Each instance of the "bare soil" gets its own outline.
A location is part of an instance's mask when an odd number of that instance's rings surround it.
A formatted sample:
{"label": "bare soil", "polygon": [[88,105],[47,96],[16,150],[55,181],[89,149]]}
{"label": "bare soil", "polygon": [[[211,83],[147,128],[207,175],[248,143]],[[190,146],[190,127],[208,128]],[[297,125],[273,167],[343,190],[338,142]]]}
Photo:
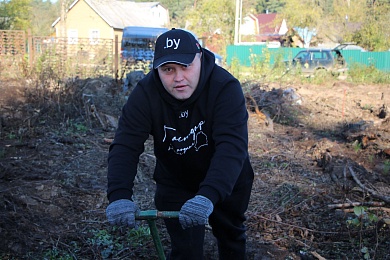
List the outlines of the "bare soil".
{"label": "bare soil", "polygon": [[[250,107],[249,134],[251,160],[256,174],[250,204],[247,213],[248,259],[390,259],[390,119],[388,107],[390,103],[390,85],[361,85],[340,81],[320,85],[244,83],[244,87],[255,99],[260,109],[271,118],[267,123]],[[50,80],[0,80],[0,259],[158,259],[151,236],[147,232],[147,223],[140,221],[140,229],[133,231],[111,227],[105,219],[107,153],[121,108],[126,100],[120,84],[109,78],[54,82]],[[153,209],[154,184],[151,177],[155,163],[150,139],[142,156],[135,187],[135,198],[142,210]],[[205,259],[218,259],[215,240],[208,230],[205,243]],[[157,224],[164,249],[168,250],[169,240],[161,220]]]}

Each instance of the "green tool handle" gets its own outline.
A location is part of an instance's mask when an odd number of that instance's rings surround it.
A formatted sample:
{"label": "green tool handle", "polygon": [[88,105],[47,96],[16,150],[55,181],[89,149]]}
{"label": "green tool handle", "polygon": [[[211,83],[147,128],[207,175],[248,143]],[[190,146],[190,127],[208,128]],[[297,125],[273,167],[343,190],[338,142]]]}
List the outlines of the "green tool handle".
{"label": "green tool handle", "polygon": [[180,212],[176,211],[163,211],[151,210],[147,210],[145,211],[141,211],[135,216],[136,220],[147,220],[151,233],[154,242],[158,255],[158,259],[161,260],[165,260],[164,250],[163,249],[160,238],[159,237],[157,228],[156,224],[156,220],[159,218],[178,218]]}
{"label": "green tool handle", "polygon": [[135,216],[136,220],[146,220],[162,218],[178,218],[179,214],[179,212],[177,211],[165,211],[151,210],[147,210],[145,211],[141,211]]}

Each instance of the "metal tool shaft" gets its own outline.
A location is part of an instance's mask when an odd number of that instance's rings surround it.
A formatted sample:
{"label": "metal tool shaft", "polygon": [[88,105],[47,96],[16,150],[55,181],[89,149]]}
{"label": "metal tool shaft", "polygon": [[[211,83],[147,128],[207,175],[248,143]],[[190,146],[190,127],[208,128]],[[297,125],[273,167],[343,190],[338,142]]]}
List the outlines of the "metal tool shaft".
{"label": "metal tool shaft", "polygon": [[147,210],[145,211],[141,211],[136,215],[136,219],[139,220],[157,219],[160,218],[178,218],[179,212],[177,211],[165,211],[151,210]]}
{"label": "metal tool shaft", "polygon": [[164,252],[158,232],[156,224],[156,220],[159,218],[178,218],[180,212],[176,211],[165,211],[151,210],[147,210],[145,211],[141,211],[135,216],[136,220],[147,220],[153,240],[155,247],[157,251],[159,260],[166,260]]}

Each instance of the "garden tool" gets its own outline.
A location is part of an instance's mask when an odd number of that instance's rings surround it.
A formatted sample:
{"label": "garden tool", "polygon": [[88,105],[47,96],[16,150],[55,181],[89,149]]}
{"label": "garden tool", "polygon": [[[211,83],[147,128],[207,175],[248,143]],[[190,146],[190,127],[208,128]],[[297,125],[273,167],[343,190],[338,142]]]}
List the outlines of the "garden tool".
{"label": "garden tool", "polygon": [[159,218],[178,218],[180,212],[176,211],[163,211],[151,210],[147,210],[145,211],[140,211],[136,216],[136,220],[147,220],[153,240],[155,246],[157,251],[159,260],[166,260],[164,252],[158,232],[156,224],[156,220]]}

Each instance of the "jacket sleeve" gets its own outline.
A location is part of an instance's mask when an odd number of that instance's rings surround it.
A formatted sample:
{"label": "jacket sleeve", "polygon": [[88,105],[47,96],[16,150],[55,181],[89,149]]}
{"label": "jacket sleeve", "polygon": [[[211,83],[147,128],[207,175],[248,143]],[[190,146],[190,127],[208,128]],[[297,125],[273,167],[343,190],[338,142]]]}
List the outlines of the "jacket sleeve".
{"label": "jacket sleeve", "polygon": [[107,177],[108,183],[107,196],[110,202],[121,199],[131,199],[133,192],[134,181],[137,171],[139,157],[144,150],[144,144],[150,133],[151,120],[148,114],[149,108],[147,98],[142,87],[139,84],[132,92],[122,110],[122,113],[118,123],[118,126],[113,143],[110,145],[108,157],[108,172]]}
{"label": "jacket sleeve", "polygon": [[210,100],[213,103],[211,107],[213,112],[212,119],[212,137],[215,143],[215,152],[213,156],[205,179],[200,185],[199,194],[208,197],[214,204],[220,200],[224,200],[227,196],[231,194],[238,178],[242,172],[244,163],[248,161],[248,130],[247,128],[248,114],[242,89],[239,81],[229,74],[222,76],[220,81],[216,80],[211,82],[211,88],[215,88],[219,91],[213,91]]}

